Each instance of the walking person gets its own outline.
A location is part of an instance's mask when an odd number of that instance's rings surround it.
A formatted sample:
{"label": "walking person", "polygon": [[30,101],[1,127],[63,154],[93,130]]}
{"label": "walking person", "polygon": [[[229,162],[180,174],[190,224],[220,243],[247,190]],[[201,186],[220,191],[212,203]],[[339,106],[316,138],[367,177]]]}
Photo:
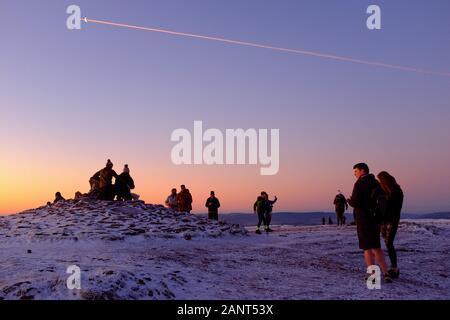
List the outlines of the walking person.
{"label": "walking person", "polygon": [[359,246],[364,252],[364,257],[367,267],[373,266],[376,260],[380,266],[382,272],[386,283],[393,282],[388,272],[380,242],[380,227],[375,216],[376,204],[373,198],[373,193],[380,186],[374,175],[369,173],[369,167],[364,163],[358,163],[353,168],[356,179],[351,198],[347,200],[349,205],[353,207],[356,218],[357,233],[359,242]]}
{"label": "walking person", "polygon": [[393,279],[399,278],[400,272],[397,263],[397,254],[394,245],[394,240],[397,232],[400,219],[400,216],[403,204],[404,196],[402,189],[398,184],[395,178],[386,171],[382,171],[376,176],[379,182],[383,193],[379,200],[385,203],[380,205],[381,209],[381,234],[386,245],[391,263],[391,268],[388,272]]}
{"label": "walking person", "polygon": [[210,192],[210,196],[206,201],[205,205],[208,209],[208,219],[218,221],[218,210],[220,207],[220,203],[219,199],[215,196],[215,192],[213,191]]}
{"label": "walking person", "polygon": [[337,225],[340,226],[344,225],[344,221],[345,215],[344,217],[345,212],[348,208],[348,204],[346,199],[344,195],[342,194],[340,190],[338,190],[338,194],[336,195],[334,200],[333,203],[335,207],[335,210],[337,218]]}
{"label": "walking person", "polygon": [[269,200],[269,195],[264,191],[260,193],[262,194],[261,195],[264,199],[265,219],[265,231],[268,232],[273,232],[273,231],[270,227],[271,222],[272,218],[272,214],[273,206],[277,201],[277,197],[275,195],[274,200]]}
{"label": "walking person", "polygon": [[258,222],[257,226],[256,231],[257,234],[261,234],[261,230],[260,229],[262,223],[264,226],[265,227],[266,226],[265,213],[266,212],[265,207],[265,198],[262,196],[258,196],[256,201],[253,206],[253,210],[256,215],[257,213],[258,218]]}
{"label": "walking person", "polygon": [[171,193],[167,198],[165,202],[165,205],[169,208],[173,210],[177,210],[178,209],[177,198],[177,189],[175,188],[174,187],[171,191]]}
{"label": "walking person", "polygon": [[181,189],[177,196],[177,200],[178,210],[180,212],[186,212],[190,213],[192,209],[192,196],[189,190],[184,186],[186,185],[180,185]]}

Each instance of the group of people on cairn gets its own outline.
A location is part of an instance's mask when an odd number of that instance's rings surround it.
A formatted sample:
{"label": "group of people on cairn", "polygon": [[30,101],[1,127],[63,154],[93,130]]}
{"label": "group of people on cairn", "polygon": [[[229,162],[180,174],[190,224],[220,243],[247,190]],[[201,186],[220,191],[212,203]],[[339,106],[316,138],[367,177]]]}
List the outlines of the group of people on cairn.
{"label": "group of people on cairn", "polygon": [[[179,193],[177,193],[177,189],[173,188],[170,195],[166,199],[165,203],[168,208],[181,212],[186,212],[190,213],[192,209],[192,204],[193,200],[190,191],[183,185],[179,186],[181,189]],[[206,200],[205,207],[208,208],[208,218],[211,220],[218,220],[218,210],[220,207],[220,203],[219,199],[215,195],[215,191],[210,191],[210,197]]]}
{"label": "group of people on cairn", "polygon": [[[134,181],[130,174],[130,170],[127,163],[124,165],[123,172],[118,175],[113,169],[113,164],[110,159],[108,159],[105,167],[97,172],[89,179],[90,187],[90,191],[83,194],[79,191],[75,193],[75,199],[86,198],[113,201],[115,198],[119,201],[139,200],[139,195],[130,192],[135,188]],[[61,201],[65,201],[65,199],[60,192],[56,192],[54,203]],[[113,184],[112,178],[115,178],[115,183]],[[52,203],[47,202],[47,206]]]}
{"label": "group of people on cairn", "polygon": [[[126,201],[133,200],[133,196],[131,190],[135,188],[134,181],[130,174],[130,170],[127,164],[124,165],[123,171],[119,176],[113,169],[113,164],[110,159],[108,159],[105,167],[94,174],[89,181],[91,188],[89,194],[90,196],[99,200],[107,200],[112,201],[117,197],[117,201]],[[111,183],[113,178],[115,178],[115,184]]]}
{"label": "group of people on cairn", "polygon": [[165,202],[166,206],[171,209],[181,212],[186,212],[190,213],[192,209],[192,203],[193,201],[192,196],[189,190],[184,186],[186,185],[181,185],[180,187],[181,189],[179,193],[177,193],[177,189],[175,188],[172,189],[170,194],[167,198]]}
{"label": "group of people on cairn", "polygon": [[[394,245],[394,241],[397,231],[400,219],[404,196],[403,192],[401,188],[394,177],[385,171],[380,172],[376,177],[372,174],[370,174],[368,165],[364,163],[357,163],[353,168],[356,180],[351,197],[347,199],[347,203],[354,208],[354,213],[360,249],[364,250],[364,257],[367,267],[374,265],[375,260],[377,261],[383,274],[385,283],[392,282],[392,279],[398,278],[400,273],[397,263],[397,254]],[[388,270],[381,247],[380,240],[380,232],[386,245],[391,263],[391,269]]]}

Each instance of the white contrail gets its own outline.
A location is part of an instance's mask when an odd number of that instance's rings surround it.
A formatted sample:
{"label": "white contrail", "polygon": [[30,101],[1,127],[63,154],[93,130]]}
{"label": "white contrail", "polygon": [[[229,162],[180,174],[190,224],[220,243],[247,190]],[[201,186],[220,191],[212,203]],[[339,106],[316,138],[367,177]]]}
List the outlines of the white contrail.
{"label": "white contrail", "polygon": [[444,72],[428,70],[411,67],[397,65],[374,61],[363,60],[354,58],[305,50],[279,47],[268,45],[249,42],[235,40],[217,37],[194,34],[175,31],[157,28],[153,28],[138,26],[107,21],[85,18],[83,19],[87,24],[87,22],[134,29],[152,32],[155,32],[179,36],[222,42],[231,44],[247,46],[279,51],[293,53],[306,55],[324,58],[355,63],[387,68],[410,72],[413,72],[438,76],[450,77],[450,72]]}

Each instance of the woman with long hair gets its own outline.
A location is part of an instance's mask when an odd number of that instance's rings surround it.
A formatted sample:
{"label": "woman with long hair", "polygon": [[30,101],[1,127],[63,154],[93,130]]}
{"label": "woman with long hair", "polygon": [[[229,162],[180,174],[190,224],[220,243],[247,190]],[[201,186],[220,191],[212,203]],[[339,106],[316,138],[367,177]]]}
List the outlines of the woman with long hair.
{"label": "woman with long hair", "polygon": [[381,234],[385,242],[391,263],[391,268],[389,271],[390,278],[398,278],[400,273],[397,263],[397,254],[394,245],[394,241],[397,231],[400,219],[400,215],[403,203],[404,194],[401,188],[396,181],[396,179],[386,171],[382,171],[377,175],[377,179],[379,180],[381,188],[384,194],[383,196],[384,204],[381,211]]}

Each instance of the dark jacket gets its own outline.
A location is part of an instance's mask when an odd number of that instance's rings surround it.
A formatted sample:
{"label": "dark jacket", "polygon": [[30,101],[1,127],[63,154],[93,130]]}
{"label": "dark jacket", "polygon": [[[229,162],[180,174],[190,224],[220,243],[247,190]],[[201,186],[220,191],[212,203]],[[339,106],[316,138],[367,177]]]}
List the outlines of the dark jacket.
{"label": "dark jacket", "polygon": [[131,190],[135,188],[134,181],[128,172],[124,172],[119,175],[115,184],[121,189],[124,188],[132,189]]}
{"label": "dark jacket", "polygon": [[188,212],[192,210],[192,196],[190,193],[189,189],[184,189],[177,194],[177,198],[178,210],[181,212]]}
{"label": "dark jacket", "polygon": [[400,187],[396,187],[392,192],[391,196],[389,197],[383,192],[379,194],[377,198],[378,202],[378,206],[380,214],[380,219],[382,223],[398,223],[400,219],[400,216],[403,204],[404,195],[402,190]]}
{"label": "dark jacket", "polygon": [[220,203],[218,198],[216,197],[209,197],[206,201],[205,205],[208,209],[208,212],[218,212],[218,208],[220,208]]}
{"label": "dark jacket", "polygon": [[106,167],[101,170],[95,173],[92,178],[98,180],[99,182],[99,188],[101,189],[112,185],[112,177],[117,178],[118,176],[116,172],[111,168],[107,167]]}
{"label": "dark jacket", "polygon": [[354,211],[357,217],[359,217],[364,220],[368,219],[372,220],[375,216],[376,201],[374,197],[375,192],[379,187],[379,183],[375,178],[373,174],[368,174],[359,178],[355,183],[352,194],[350,199],[348,199],[348,204],[354,208]]}
{"label": "dark jacket", "polygon": [[272,214],[273,206],[277,201],[277,198],[274,200],[265,200],[265,212],[270,214],[271,212]]}
{"label": "dark jacket", "polygon": [[377,206],[375,194],[378,189],[379,191],[379,183],[372,174],[361,176],[355,183],[351,198],[348,200],[348,204],[354,208],[355,219],[357,228],[357,233],[359,242],[359,246],[361,250],[378,249],[381,247],[380,240],[380,221],[376,216]]}
{"label": "dark jacket", "polygon": [[266,210],[265,205],[265,200],[261,199],[259,201],[259,199],[254,203],[253,208],[254,212],[256,212],[258,214],[264,214]]}
{"label": "dark jacket", "polygon": [[340,194],[337,194],[335,198],[333,203],[335,206],[336,211],[344,211],[348,209],[348,205],[347,200],[346,200],[344,195]]}
{"label": "dark jacket", "polygon": [[129,173],[125,172],[124,172],[120,174],[116,180],[115,185],[115,190],[117,197],[118,200],[130,200],[132,199],[130,190],[135,188],[134,182],[132,178]]}

